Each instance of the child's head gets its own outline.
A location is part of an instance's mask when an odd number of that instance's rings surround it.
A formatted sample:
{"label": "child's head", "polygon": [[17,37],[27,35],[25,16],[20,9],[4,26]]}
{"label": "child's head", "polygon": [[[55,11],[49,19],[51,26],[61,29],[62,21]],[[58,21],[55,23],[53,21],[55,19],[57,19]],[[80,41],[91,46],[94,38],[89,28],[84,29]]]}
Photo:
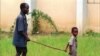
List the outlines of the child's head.
{"label": "child's head", "polygon": [[72,35],[76,37],[78,34],[78,28],[77,27],[73,27],[71,31]]}

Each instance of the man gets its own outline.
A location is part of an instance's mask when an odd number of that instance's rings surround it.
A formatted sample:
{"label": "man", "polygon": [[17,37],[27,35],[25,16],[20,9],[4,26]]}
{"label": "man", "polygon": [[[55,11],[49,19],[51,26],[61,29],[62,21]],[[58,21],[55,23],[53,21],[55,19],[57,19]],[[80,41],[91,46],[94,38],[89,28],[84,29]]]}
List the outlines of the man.
{"label": "man", "polygon": [[68,46],[69,48],[69,56],[77,56],[77,41],[78,29],[77,27],[73,27],[71,31],[72,36],[69,41],[66,47],[65,51],[66,53]]}
{"label": "man", "polygon": [[20,9],[21,11],[16,20],[16,25],[14,33],[13,43],[16,49],[16,56],[20,56],[22,53],[22,56],[26,56],[27,52],[27,41],[31,41],[30,40],[28,37],[27,30],[27,23],[26,14],[28,14],[29,10],[29,5],[26,3],[21,3],[20,5]]}

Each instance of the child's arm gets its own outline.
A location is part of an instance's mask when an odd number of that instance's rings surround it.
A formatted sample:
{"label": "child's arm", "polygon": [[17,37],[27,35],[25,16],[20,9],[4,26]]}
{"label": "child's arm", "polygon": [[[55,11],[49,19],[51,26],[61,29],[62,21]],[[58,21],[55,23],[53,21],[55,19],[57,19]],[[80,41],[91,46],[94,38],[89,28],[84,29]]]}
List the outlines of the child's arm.
{"label": "child's arm", "polygon": [[67,52],[67,48],[69,47],[69,43],[68,43],[65,49],[65,52]]}
{"label": "child's arm", "polygon": [[77,39],[75,39],[76,45],[76,49],[77,47]]}
{"label": "child's arm", "polygon": [[71,56],[72,52],[72,45],[69,45],[69,53]]}

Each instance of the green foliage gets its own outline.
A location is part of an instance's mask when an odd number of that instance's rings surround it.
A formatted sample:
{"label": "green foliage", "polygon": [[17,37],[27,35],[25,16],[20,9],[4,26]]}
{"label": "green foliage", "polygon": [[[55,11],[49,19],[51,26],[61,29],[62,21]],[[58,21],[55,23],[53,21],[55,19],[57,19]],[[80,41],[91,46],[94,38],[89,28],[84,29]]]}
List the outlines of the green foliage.
{"label": "green foliage", "polygon": [[8,33],[13,33],[14,31],[15,26],[16,24],[15,25],[16,19],[10,28],[10,32]]}
{"label": "green foliage", "polygon": [[57,32],[53,32],[50,34],[55,35],[59,35],[64,34],[70,36],[68,35],[72,35],[68,32],[61,31]]}
{"label": "green foliage", "polygon": [[11,26],[10,29],[10,33],[13,33],[14,29],[15,25],[14,27],[15,24]]}
{"label": "green foliage", "polygon": [[86,34],[91,35],[95,34],[94,33],[92,30],[88,30],[86,33]]}
{"label": "green foliage", "polygon": [[57,33],[58,31],[55,24],[54,23],[51,19],[52,18],[43,12],[39,10],[33,9],[35,10],[33,10],[31,15],[34,20],[33,21],[33,29],[32,33],[36,33],[39,32],[39,27],[40,29],[39,24],[39,22],[40,18],[48,21],[48,23],[50,23],[55,29]]}
{"label": "green foliage", "polygon": [[91,36],[95,36],[93,37],[97,36],[95,37],[99,36],[100,38],[100,33],[97,33],[92,30],[88,30],[84,35]]}
{"label": "green foliage", "polygon": [[[78,46],[77,50],[78,56],[100,56],[100,38],[99,37],[93,38],[93,36],[81,36],[77,38],[78,40]],[[59,34],[57,35],[35,35],[31,37],[31,40],[35,40],[35,41],[43,43],[48,45],[54,47],[62,49],[65,49],[65,47],[67,44],[71,36],[64,34],[60,34],[62,35]],[[34,43],[30,41],[31,42],[28,42],[27,48],[28,46],[28,51],[27,56],[69,56],[68,53],[70,51],[66,52],[66,53],[61,51],[48,48],[49,47],[42,46],[38,44]],[[4,38],[0,40],[0,56],[15,56],[16,52],[16,50],[12,43],[12,38],[9,38],[9,37],[5,35],[3,36]]]}
{"label": "green foliage", "polygon": [[1,32],[1,27],[0,29],[0,34]]}
{"label": "green foliage", "polygon": [[1,38],[1,27],[0,29],[0,40]]}

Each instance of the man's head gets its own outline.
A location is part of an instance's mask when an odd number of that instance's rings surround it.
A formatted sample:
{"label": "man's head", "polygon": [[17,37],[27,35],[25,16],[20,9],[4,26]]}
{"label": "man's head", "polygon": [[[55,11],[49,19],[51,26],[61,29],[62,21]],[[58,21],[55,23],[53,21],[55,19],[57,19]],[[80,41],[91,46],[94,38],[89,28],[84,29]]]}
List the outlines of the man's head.
{"label": "man's head", "polygon": [[77,27],[73,27],[71,31],[71,33],[74,34],[72,35],[76,37],[78,34],[78,28]]}
{"label": "man's head", "polygon": [[21,3],[20,6],[21,12],[25,13],[23,14],[28,14],[29,10],[29,5],[26,3]]}

